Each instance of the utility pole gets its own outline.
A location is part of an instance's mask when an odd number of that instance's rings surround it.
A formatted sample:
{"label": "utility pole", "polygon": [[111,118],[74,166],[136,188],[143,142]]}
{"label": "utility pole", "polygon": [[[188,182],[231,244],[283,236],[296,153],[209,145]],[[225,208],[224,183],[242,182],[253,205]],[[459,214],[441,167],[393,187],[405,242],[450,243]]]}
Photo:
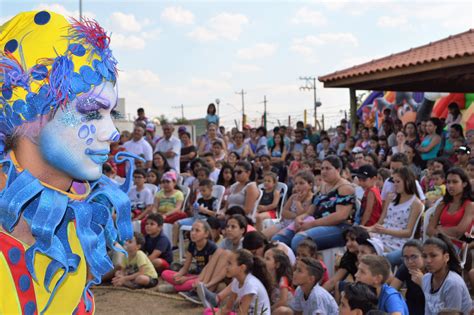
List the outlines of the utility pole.
{"label": "utility pole", "polygon": [[266,98],[266,95],[264,95],[264,102],[263,100],[264,108],[263,121],[263,125],[266,130],[267,127],[267,102],[268,102]]}
{"label": "utility pole", "polygon": [[239,92],[235,92],[236,94],[240,94],[241,95],[242,103],[242,131],[246,123],[245,107],[244,100],[244,95],[247,94],[243,89]]}
{"label": "utility pole", "polygon": [[217,105],[217,113],[215,114],[219,115],[220,113],[219,109],[220,99],[218,98],[217,97],[215,101]]}
{"label": "utility pole", "polygon": [[82,21],[82,0],[79,0],[79,21]]}
{"label": "utility pole", "polygon": [[181,109],[182,120],[184,121],[184,105],[182,104],[179,106],[172,106],[172,108],[177,109]]}
{"label": "utility pole", "polygon": [[317,111],[317,107],[321,106],[321,102],[317,102],[316,83],[316,77],[300,77],[299,80],[303,80],[305,81],[305,85],[300,87],[300,90],[313,90],[314,96],[314,120],[315,128],[318,128]]}

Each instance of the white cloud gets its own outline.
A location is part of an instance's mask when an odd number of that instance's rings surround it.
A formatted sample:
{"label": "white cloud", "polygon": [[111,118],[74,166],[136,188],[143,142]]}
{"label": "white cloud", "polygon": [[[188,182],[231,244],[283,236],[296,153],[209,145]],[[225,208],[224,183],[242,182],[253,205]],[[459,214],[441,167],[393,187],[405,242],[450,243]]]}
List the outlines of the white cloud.
{"label": "white cloud", "polygon": [[358,40],[354,34],[350,33],[324,33],[317,35],[309,35],[302,38],[294,38],[289,50],[307,58],[306,61],[313,64],[319,61],[315,56],[315,48],[330,44],[333,45],[343,45],[358,46]]}
{"label": "white cloud", "polygon": [[309,24],[315,26],[323,26],[327,24],[327,19],[321,12],[312,10],[307,7],[302,7],[296,12],[294,16],[291,20],[292,23],[297,24]]}
{"label": "white cloud", "polygon": [[304,56],[311,56],[313,53],[313,49],[307,46],[306,46],[302,43],[293,43],[295,44],[291,45],[290,50]]}
{"label": "white cloud", "polygon": [[158,28],[148,31],[144,31],[140,33],[141,37],[142,37],[147,40],[153,39],[157,39],[162,32],[162,30]]}
{"label": "white cloud", "polygon": [[[63,5],[59,4],[49,4],[41,3],[32,10],[46,10],[54,12],[62,15],[66,17],[71,17],[77,19],[79,19],[79,11],[77,10],[73,10],[73,11],[66,9]],[[97,16],[93,13],[88,11],[83,11],[83,17],[91,18],[95,18]]]}
{"label": "white cloud", "polygon": [[182,24],[186,25],[193,24],[194,22],[194,16],[192,12],[188,10],[183,9],[183,8],[179,6],[177,7],[168,7],[162,12],[161,17],[163,19],[169,22],[176,24]]}
{"label": "white cloud", "polygon": [[239,49],[237,52],[237,57],[243,59],[247,59],[249,60],[263,58],[272,56],[275,52],[277,47],[275,44],[267,43],[258,43],[252,47]]}
{"label": "white cloud", "polygon": [[231,87],[229,83],[221,80],[216,80],[200,78],[194,78],[192,79],[191,80],[191,87],[193,88],[206,89],[213,90],[226,89],[230,89]]}
{"label": "white cloud", "polygon": [[403,27],[408,25],[408,20],[403,16],[382,16],[378,18],[377,22],[377,26],[381,27],[390,28],[398,28]]}
{"label": "white cloud", "polygon": [[111,29],[121,32],[137,32],[141,31],[142,27],[142,25],[141,25],[133,14],[128,14],[120,12],[113,12],[110,17],[111,23]]}
{"label": "white cloud", "polygon": [[228,13],[224,12],[217,15],[211,18],[206,24],[206,26],[198,26],[192,31],[188,33],[188,36],[198,41],[204,42],[211,41],[219,39],[236,40],[240,37],[244,25],[249,23],[248,19],[245,15]]}
{"label": "white cloud", "polygon": [[146,47],[146,43],[145,39],[139,36],[135,35],[126,35],[119,33],[114,33],[112,36],[110,45],[112,49],[119,49],[135,51],[138,50],[142,50]]}
{"label": "white cloud", "polygon": [[232,66],[232,68],[235,72],[244,73],[258,72],[262,70],[263,69],[259,66],[254,64],[236,64]]}
{"label": "white cloud", "polygon": [[152,71],[147,69],[138,69],[134,70],[129,71],[125,70],[120,72],[120,84],[126,87],[138,87],[136,86],[145,87],[156,87],[160,85],[160,79],[158,75]]}

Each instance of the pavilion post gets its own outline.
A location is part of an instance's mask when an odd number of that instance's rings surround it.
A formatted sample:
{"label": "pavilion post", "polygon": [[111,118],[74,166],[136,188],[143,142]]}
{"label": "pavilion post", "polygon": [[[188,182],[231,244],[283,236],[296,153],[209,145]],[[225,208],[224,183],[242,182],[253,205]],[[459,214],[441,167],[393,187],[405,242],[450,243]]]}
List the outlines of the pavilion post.
{"label": "pavilion post", "polygon": [[351,135],[354,136],[356,135],[357,129],[356,131],[358,121],[357,112],[357,105],[356,90],[355,88],[351,88],[349,89],[350,93],[350,110],[351,130]]}

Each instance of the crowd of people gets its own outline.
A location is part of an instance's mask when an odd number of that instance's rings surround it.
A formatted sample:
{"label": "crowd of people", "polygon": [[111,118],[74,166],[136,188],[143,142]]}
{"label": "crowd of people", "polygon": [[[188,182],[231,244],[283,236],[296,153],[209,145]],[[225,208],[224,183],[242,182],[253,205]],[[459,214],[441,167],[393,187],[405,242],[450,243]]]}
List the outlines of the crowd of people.
{"label": "crowd of people", "polygon": [[[125,167],[114,165],[113,158],[118,152],[128,151],[144,158],[135,162],[134,185],[129,194],[135,231],[134,238],[123,245],[129,256],[114,260],[116,268],[110,278],[114,285],[135,288],[157,287],[160,292],[177,292],[187,300],[205,306],[205,314],[427,314],[471,314],[472,302],[468,287],[474,288],[474,271],[471,266],[471,246],[474,211],[473,195],[474,177],[474,130],[463,130],[456,104],[449,105],[450,114],[446,120],[432,118],[426,121],[403,123],[387,108],[380,129],[350,124],[343,118],[334,131],[317,130],[299,121],[295,128],[280,125],[271,131],[246,125],[226,131],[219,123],[215,105],[209,104],[206,118],[206,132],[193,143],[191,135],[184,125],[177,129],[179,137],[174,136],[173,124],[162,124],[163,137],[157,137],[155,126],[140,108],[132,132],[122,131],[120,141],[112,144],[109,162],[104,165],[104,174],[120,184],[125,176]],[[345,248],[336,265],[323,260],[320,251]],[[175,250],[184,252],[183,261],[178,260]],[[186,249],[179,236],[189,238]]]}

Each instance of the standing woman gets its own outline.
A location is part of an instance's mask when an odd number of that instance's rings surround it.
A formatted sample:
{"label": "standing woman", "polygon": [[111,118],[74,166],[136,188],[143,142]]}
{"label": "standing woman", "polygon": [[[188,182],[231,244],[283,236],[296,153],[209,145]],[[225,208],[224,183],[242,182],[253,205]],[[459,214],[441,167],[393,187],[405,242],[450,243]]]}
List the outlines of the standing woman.
{"label": "standing woman", "polygon": [[466,173],[463,169],[456,167],[449,169],[446,175],[446,193],[430,219],[427,231],[427,235],[432,236],[441,233],[453,239],[453,243],[460,246],[462,244],[457,240],[466,233],[470,231],[473,225],[474,213],[474,207],[472,191],[470,181]]}
{"label": "standing woman", "polygon": [[298,216],[295,220],[298,227],[299,225],[299,231],[293,238],[291,242],[291,247],[295,253],[299,243],[308,237],[315,241],[319,250],[342,246],[346,245],[341,233],[350,225],[349,220],[355,208],[355,192],[351,183],[341,177],[341,172],[343,168],[341,160],[336,155],[330,155],[325,158],[322,164],[321,171],[321,175],[324,182],[321,189],[320,195],[315,198],[313,204],[310,208],[309,212],[316,220],[304,222],[305,215]]}
{"label": "standing woman", "polygon": [[217,126],[219,126],[219,117],[216,112],[216,108],[214,104],[212,103],[211,102],[208,106],[207,110],[207,114],[205,118],[206,120],[206,128],[211,124],[213,124]]}
{"label": "standing woman", "polygon": [[448,157],[454,153],[455,153],[455,149],[454,145],[455,141],[459,140],[460,142],[464,144],[465,140],[462,126],[459,124],[452,124],[449,128],[449,133],[446,139],[445,140],[443,150],[443,155],[448,156]]}
{"label": "standing woman", "polygon": [[438,131],[438,118],[430,118],[426,123],[426,134],[423,140],[418,148],[418,152],[422,153],[421,154],[422,161],[427,161],[436,158],[440,149],[441,145],[441,137]]}
{"label": "standing woman", "polygon": [[460,311],[464,314],[470,314],[472,307],[472,301],[467,287],[461,275],[462,270],[460,264],[456,251],[453,245],[446,236],[440,234],[436,237],[430,238],[424,242],[423,249],[423,256],[428,273],[423,276],[422,282],[422,286],[425,297],[425,315],[436,315],[442,310],[448,308]]}
{"label": "standing woman", "polygon": [[406,134],[402,131],[398,131],[396,135],[396,139],[397,145],[391,148],[392,152],[392,154],[399,153],[406,153],[407,147],[408,147],[406,143]]}
{"label": "standing woman", "polygon": [[238,206],[243,209],[247,217],[251,218],[254,207],[255,208],[257,199],[258,199],[260,193],[257,186],[255,182],[251,177],[252,173],[252,166],[249,162],[245,161],[239,161],[236,165],[234,169],[234,173],[236,181],[230,188],[230,194],[227,200],[227,209],[234,206]]}
{"label": "standing woman", "polygon": [[182,143],[180,158],[180,171],[184,173],[187,169],[189,165],[190,161],[191,161],[195,158],[197,154],[197,150],[195,146],[194,146],[192,142],[190,133],[186,131],[187,132],[183,132],[180,136],[180,139]]}

